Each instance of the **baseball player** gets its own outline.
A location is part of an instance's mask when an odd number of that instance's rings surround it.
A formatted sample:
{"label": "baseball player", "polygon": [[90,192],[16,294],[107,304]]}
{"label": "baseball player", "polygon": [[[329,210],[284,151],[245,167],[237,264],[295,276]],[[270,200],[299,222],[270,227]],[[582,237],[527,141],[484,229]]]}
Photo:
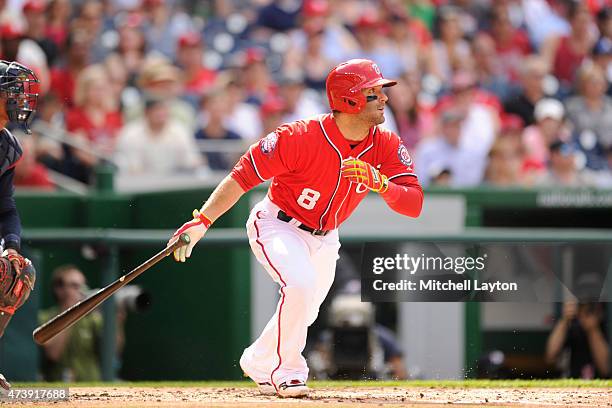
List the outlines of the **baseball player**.
{"label": "baseball player", "polygon": [[264,181],[272,179],[266,198],[253,207],[246,226],[252,251],[274,281],[280,285],[280,297],[276,311],[259,337],[241,356],[240,365],[246,375],[256,382],[262,394],[277,394],[282,397],[301,397],[310,393],[307,386],[308,368],[302,353],[306,342],[308,327],[313,323],[333,281],[339,247],[338,229],[369,191],[377,192],[393,210],[410,217],[417,217],[422,209],[423,191],[414,173],[411,158],[397,135],[378,127],[384,120],[384,109],[388,98],[382,90],[397,83],[383,77],[377,65],[370,60],[354,59],[338,65],[327,76],[326,87],[331,113],[282,125],[249,148],[226,178],[220,183],[200,210],[194,210],[194,218],[179,228],[169,242],[173,242],[183,231],[191,237],[191,244],[174,252],[176,261],[184,262],[190,255],[194,246],[205,234],[215,220],[233,206],[244,193]]}
{"label": "baseball player", "polygon": [[[0,222],[0,237],[2,241],[2,255],[0,259],[0,338],[16,309],[20,307],[27,299],[35,283],[35,272],[29,260],[20,255],[20,244],[21,224],[13,196],[14,188],[13,182],[14,174],[14,168],[22,155],[22,150],[18,141],[5,126],[10,122],[23,128],[25,132],[31,133],[29,127],[34,115],[37,99],[36,87],[39,81],[31,70],[18,63],[0,60]],[[8,390],[11,386],[0,373],[0,386]]]}

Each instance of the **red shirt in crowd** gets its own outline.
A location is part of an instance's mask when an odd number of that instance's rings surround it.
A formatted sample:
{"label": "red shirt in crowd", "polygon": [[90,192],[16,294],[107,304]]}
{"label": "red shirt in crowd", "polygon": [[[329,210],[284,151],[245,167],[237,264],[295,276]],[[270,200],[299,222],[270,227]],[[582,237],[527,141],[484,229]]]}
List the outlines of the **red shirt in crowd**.
{"label": "red shirt in crowd", "polygon": [[74,104],[74,94],[76,82],[76,77],[72,72],[64,68],[56,68],[51,70],[51,91],[55,93],[63,104],[68,107],[72,107]]}
{"label": "red shirt in crowd", "polygon": [[493,36],[495,43],[498,56],[499,65],[510,80],[515,82],[519,80],[521,65],[527,55],[531,54],[532,50],[528,37],[525,32],[515,29],[510,41],[503,42]]}
{"label": "red shirt in crowd", "polygon": [[232,176],[245,191],[273,177],[268,193],[270,199],[290,216],[310,227],[323,230],[333,230],[346,220],[369,191],[365,186],[349,182],[340,172],[341,164],[344,159],[354,157],[369,163],[390,179],[388,192],[381,195],[392,209],[405,215],[418,216],[422,205],[423,193],[414,171],[411,158],[397,135],[378,127],[372,127],[367,138],[352,147],[339,130],[331,113],[282,125],[255,144],[244,154],[232,171]]}
{"label": "red shirt in crowd", "polygon": [[16,187],[27,187],[48,190],[54,190],[55,187],[49,176],[47,169],[42,164],[38,163],[34,163],[30,169],[29,169],[27,174],[19,173],[15,174],[14,183]]}
{"label": "red shirt in crowd", "polygon": [[194,77],[187,80],[184,84],[184,91],[187,93],[200,95],[201,93],[205,91],[213,85],[215,81],[217,76],[216,72],[202,67]]}
{"label": "red shirt in crowd", "polygon": [[569,84],[573,82],[575,73],[587,54],[576,52],[571,45],[568,37],[564,36],[560,40],[555,56],[554,60],[553,73],[562,83]]}
{"label": "red shirt in crowd", "polygon": [[86,112],[79,108],[73,108],[66,113],[66,129],[70,132],[75,132],[79,131],[85,134],[88,140],[94,143],[102,143],[114,140],[116,135],[123,125],[121,113],[116,111],[107,113],[104,123],[100,125],[94,124],[86,113]]}

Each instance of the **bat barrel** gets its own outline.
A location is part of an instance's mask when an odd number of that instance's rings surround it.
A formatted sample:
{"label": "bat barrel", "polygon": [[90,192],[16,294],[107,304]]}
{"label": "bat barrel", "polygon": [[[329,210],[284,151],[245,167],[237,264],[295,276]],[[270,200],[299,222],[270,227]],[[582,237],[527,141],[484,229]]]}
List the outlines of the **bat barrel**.
{"label": "bat barrel", "polygon": [[96,307],[117,291],[155,264],[182,246],[186,245],[190,242],[188,234],[181,234],[178,240],[171,245],[165,248],[136,268],[90,296],[76,304],[39,327],[33,333],[33,337],[36,343],[40,345],[44,344],[63,330],[70,326],[89,313]]}

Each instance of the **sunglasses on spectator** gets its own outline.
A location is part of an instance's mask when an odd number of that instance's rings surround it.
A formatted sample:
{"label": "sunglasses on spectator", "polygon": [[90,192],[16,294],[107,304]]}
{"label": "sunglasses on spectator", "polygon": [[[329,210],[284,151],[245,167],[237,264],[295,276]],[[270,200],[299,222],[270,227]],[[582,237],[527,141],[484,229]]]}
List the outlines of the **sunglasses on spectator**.
{"label": "sunglasses on spectator", "polygon": [[83,286],[82,283],[75,281],[66,281],[60,280],[55,282],[55,287],[60,288],[69,287],[67,288],[75,289],[79,289]]}

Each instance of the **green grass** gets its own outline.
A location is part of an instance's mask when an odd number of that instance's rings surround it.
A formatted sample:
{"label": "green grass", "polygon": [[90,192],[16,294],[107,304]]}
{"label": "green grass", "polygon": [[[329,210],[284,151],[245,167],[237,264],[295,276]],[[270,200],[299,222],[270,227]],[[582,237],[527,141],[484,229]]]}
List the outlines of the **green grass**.
{"label": "green grass", "polygon": [[[612,388],[612,380],[588,380],[566,379],[557,379],[553,380],[439,380],[385,381],[310,381],[308,385],[314,388],[335,387],[389,387],[422,388],[434,387],[439,388],[564,388],[572,387],[589,388]],[[153,388],[170,387],[254,387],[254,383],[248,380],[242,381],[177,381],[155,382],[117,382],[107,383],[103,382],[73,383],[67,385],[72,388],[81,387],[149,387]],[[65,387],[66,383],[13,383],[15,388],[31,387],[35,388],[46,387]]]}

